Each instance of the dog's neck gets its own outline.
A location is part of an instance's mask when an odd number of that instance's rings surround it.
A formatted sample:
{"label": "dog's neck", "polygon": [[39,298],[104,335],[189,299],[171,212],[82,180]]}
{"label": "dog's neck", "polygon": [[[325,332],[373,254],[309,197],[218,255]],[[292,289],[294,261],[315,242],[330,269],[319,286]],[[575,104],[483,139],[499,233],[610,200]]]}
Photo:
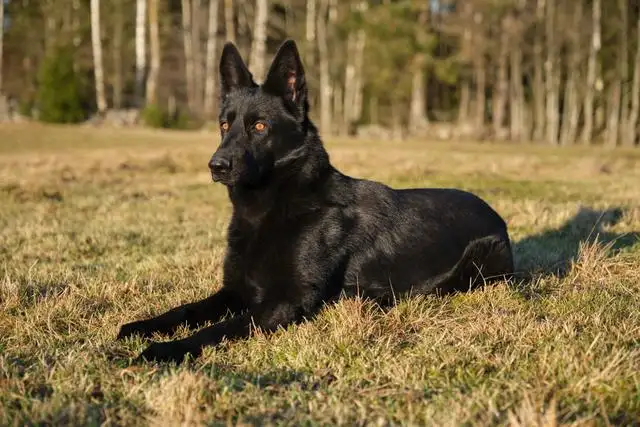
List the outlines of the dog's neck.
{"label": "dog's neck", "polygon": [[[294,216],[306,213],[313,210],[316,204],[314,199],[322,198],[324,185],[336,171],[329,161],[329,156],[317,135],[313,135],[306,141],[307,149],[304,155],[284,167],[272,170],[267,182],[262,185],[254,187],[229,187],[229,196],[234,208],[234,214],[255,226],[270,217],[285,221]],[[308,203],[300,203],[301,199],[305,199]],[[291,210],[291,206],[296,206],[296,211]]]}

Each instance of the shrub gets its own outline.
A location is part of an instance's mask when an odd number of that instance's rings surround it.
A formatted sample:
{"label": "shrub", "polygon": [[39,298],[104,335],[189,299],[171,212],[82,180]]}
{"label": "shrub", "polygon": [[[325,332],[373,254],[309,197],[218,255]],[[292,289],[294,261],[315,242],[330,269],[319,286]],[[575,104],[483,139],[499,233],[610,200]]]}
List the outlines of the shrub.
{"label": "shrub", "polygon": [[46,57],[39,70],[38,79],[39,84],[36,97],[36,101],[39,112],[39,119],[44,122],[55,123],[76,123],[85,120],[87,116],[85,107],[87,99],[81,76],[74,68],[74,60],[72,52],[66,49],[59,49]]}
{"label": "shrub", "polygon": [[144,124],[147,126],[155,128],[180,129],[187,129],[191,127],[191,120],[188,114],[181,110],[179,110],[174,114],[170,114],[156,105],[147,105],[141,113],[141,117]]}

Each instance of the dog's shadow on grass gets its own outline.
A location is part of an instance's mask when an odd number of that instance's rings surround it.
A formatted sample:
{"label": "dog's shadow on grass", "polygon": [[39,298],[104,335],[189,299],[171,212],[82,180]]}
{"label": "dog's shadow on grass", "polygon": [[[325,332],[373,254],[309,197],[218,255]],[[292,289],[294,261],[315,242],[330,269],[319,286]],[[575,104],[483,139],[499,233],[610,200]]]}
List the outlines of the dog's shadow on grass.
{"label": "dog's shadow on grass", "polygon": [[640,240],[640,232],[617,233],[606,230],[622,221],[624,213],[623,208],[613,208],[600,210],[583,207],[571,218],[560,227],[529,236],[513,243],[513,249],[517,272],[516,276],[520,282],[529,283],[541,277],[554,276],[562,278],[569,272],[572,264],[579,256],[580,248],[587,244],[597,241],[602,244],[607,245],[607,255],[611,256],[626,248],[636,245]]}

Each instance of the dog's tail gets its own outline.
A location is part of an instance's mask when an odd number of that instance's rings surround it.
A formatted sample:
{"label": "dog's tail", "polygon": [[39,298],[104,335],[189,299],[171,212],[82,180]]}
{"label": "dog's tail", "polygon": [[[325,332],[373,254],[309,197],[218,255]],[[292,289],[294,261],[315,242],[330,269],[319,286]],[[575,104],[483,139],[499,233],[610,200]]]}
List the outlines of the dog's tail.
{"label": "dog's tail", "polygon": [[513,257],[508,237],[500,235],[492,235],[474,240],[468,244],[458,262],[448,271],[433,278],[424,284],[413,288],[413,292],[428,294],[436,293],[442,295],[458,291],[467,291],[482,283],[487,283],[512,277],[514,272]]}

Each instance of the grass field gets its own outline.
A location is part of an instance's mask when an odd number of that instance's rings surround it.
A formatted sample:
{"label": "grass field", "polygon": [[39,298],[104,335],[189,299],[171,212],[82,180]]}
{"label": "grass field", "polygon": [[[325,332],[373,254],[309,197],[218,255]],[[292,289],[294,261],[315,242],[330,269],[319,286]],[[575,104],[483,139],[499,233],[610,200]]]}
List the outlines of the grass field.
{"label": "grass field", "polygon": [[395,187],[450,186],[472,190],[488,200],[509,223],[520,280],[462,295],[406,299],[388,313],[363,300],[345,300],[324,310],[316,321],[206,350],[201,358],[183,366],[159,365],[131,366],[130,362],[146,345],[140,338],[114,343],[119,325],[211,294],[220,284],[225,232],[230,209],[224,188],[211,183],[206,165],[218,137],[205,133],[98,130],[87,128],[0,126],[0,425],[46,424],[97,425],[341,424],[534,425],[637,425],[640,421],[640,206],[640,152],[455,143],[333,141],[327,144],[333,163],[347,174],[380,180]]}

